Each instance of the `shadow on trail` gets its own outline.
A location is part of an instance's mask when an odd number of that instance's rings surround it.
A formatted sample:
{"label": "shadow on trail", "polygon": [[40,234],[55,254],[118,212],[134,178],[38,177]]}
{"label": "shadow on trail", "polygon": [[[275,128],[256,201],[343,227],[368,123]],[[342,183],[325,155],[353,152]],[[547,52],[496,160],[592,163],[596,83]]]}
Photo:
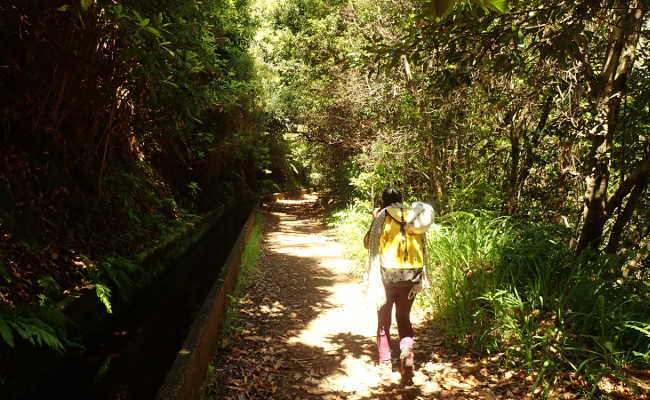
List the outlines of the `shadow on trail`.
{"label": "shadow on trail", "polygon": [[374,342],[374,338],[365,336],[348,333],[338,333],[338,334],[327,337],[327,341],[342,349],[346,353],[356,358],[360,358],[363,356],[374,357],[376,352],[376,347]]}

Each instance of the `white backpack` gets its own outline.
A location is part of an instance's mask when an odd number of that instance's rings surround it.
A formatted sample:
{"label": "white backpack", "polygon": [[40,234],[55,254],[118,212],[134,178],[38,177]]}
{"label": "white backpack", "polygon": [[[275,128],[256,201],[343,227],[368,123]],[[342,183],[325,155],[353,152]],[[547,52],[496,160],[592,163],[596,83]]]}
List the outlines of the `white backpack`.
{"label": "white backpack", "polygon": [[420,202],[415,202],[411,204],[411,208],[406,218],[406,224],[405,229],[410,232],[416,234],[424,234],[432,226],[435,212],[432,206],[426,203]]}
{"label": "white backpack", "polygon": [[427,231],[433,224],[435,212],[432,206],[429,204],[421,202],[413,202],[410,207],[398,206],[400,207],[391,207],[387,208],[387,212],[398,221],[404,224],[404,228],[408,233],[420,235],[426,233]]}

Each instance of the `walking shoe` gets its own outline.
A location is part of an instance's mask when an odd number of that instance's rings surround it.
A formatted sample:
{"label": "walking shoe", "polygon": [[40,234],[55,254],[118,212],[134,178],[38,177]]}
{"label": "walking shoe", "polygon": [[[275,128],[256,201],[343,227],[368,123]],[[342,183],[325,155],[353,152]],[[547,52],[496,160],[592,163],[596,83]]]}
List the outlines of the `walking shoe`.
{"label": "walking shoe", "polygon": [[413,383],[412,379],[414,375],[413,371],[414,361],[414,354],[411,348],[405,348],[401,350],[400,359],[400,371],[402,380],[402,384],[405,386],[411,385]]}
{"label": "walking shoe", "polygon": [[391,360],[386,360],[384,361],[380,361],[378,365],[379,373],[379,375],[382,381],[387,381],[391,379],[392,375],[392,364]]}

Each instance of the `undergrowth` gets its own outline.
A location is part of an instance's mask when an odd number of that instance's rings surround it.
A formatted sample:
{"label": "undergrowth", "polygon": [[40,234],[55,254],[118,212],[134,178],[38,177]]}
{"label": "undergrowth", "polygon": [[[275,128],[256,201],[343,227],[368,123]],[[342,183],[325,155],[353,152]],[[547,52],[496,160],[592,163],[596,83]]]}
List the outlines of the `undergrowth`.
{"label": "undergrowth", "polygon": [[[231,338],[234,333],[243,330],[239,323],[239,315],[235,305],[240,301],[239,297],[242,289],[248,285],[255,276],[257,263],[262,254],[262,245],[264,221],[264,215],[258,210],[256,215],[255,222],[242,254],[240,270],[236,285],[233,294],[228,296],[229,302],[221,333],[221,347],[225,348],[229,345]],[[219,387],[218,374],[215,373],[216,366],[210,362],[206,375],[201,392],[201,399],[212,398],[215,393],[219,393]]]}
{"label": "undergrowth", "polygon": [[63,353],[65,345],[71,344],[67,337],[65,330],[65,326],[67,322],[65,317],[59,310],[54,307],[40,307],[36,309],[29,309],[25,308],[13,309],[4,306],[0,306],[0,335],[2,339],[9,347],[14,348],[16,344],[16,336],[20,337],[34,346],[47,347],[54,350],[59,353]]}
{"label": "undergrowth", "polygon": [[566,244],[569,237],[561,227],[528,223],[518,224],[482,216],[465,216],[459,219],[454,214],[442,220],[444,228],[430,237],[431,275],[435,283],[430,294],[432,306],[448,334],[458,342],[483,352],[504,353],[512,365],[523,367],[537,375],[537,384],[548,389],[562,377],[562,372],[569,370],[585,378],[593,389],[601,377],[612,374],[624,377],[626,369],[648,365],[647,357],[650,341],[647,331],[650,320],[647,286],[641,282],[624,280],[611,274],[613,260],[593,252],[576,258]]}
{"label": "undergrowth", "polygon": [[372,222],[371,205],[365,202],[356,202],[344,209],[336,211],[332,215],[327,221],[327,226],[334,227],[340,242],[344,247],[344,254],[347,259],[351,260],[351,273],[355,276],[359,277],[364,273],[367,256],[367,251],[363,245],[363,239]]}
{"label": "undergrowth", "polygon": [[[616,260],[595,252],[584,253],[578,258],[568,246],[569,232],[562,226],[515,221],[483,212],[472,213],[456,212],[437,219],[439,226],[428,233],[429,277],[432,285],[420,295],[418,304],[428,309],[445,333],[447,341],[483,354],[499,354],[508,367],[523,369],[535,377],[535,385],[545,397],[552,397],[552,386],[561,383],[571,385],[589,399],[604,398],[608,395],[599,392],[598,383],[604,377],[612,377],[625,384],[632,390],[641,390],[630,378],[632,371],[650,367],[650,291],[648,283],[616,273]],[[362,240],[371,220],[368,208],[361,205],[354,205],[335,213],[329,224],[335,227],[357,272],[363,269],[366,255]]]}
{"label": "undergrowth", "polygon": [[228,308],[223,327],[221,346],[227,347],[234,332],[240,329],[238,321],[238,313],[234,305],[240,301],[240,296],[242,288],[246,287],[254,278],[257,271],[256,267],[259,259],[262,253],[262,244],[264,220],[263,214],[258,210],[254,225],[244,248],[241,260],[240,270],[235,288],[232,294],[228,296],[230,305]]}

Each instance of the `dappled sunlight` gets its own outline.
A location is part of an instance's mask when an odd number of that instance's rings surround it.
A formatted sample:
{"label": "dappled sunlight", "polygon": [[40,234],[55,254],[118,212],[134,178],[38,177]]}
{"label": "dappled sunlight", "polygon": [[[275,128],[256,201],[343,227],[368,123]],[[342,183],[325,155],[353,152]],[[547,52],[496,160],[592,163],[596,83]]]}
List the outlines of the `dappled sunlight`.
{"label": "dappled sunlight", "polygon": [[[313,385],[301,387],[311,394],[326,395],[335,393],[347,399],[373,398],[373,393],[381,392],[386,384],[395,385],[399,382],[399,372],[394,370],[392,379],[381,383],[375,363],[375,346],[376,310],[365,302],[362,284],[349,275],[350,261],[344,258],[342,245],[336,241],[336,235],[324,230],[321,223],[316,220],[304,220],[288,212],[282,212],[275,209],[268,214],[279,221],[277,228],[267,234],[266,248],[269,255],[277,255],[279,262],[276,267],[288,270],[311,269],[312,276],[296,282],[296,288],[305,291],[305,301],[292,302],[285,299],[286,306],[277,301],[269,305],[263,304],[258,306],[260,311],[274,317],[286,313],[293,318],[293,325],[304,322],[304,328],[286,330],[286,346],[296,349],[318,350],[326,357],[335,357],[336,366],[326,371],[320,371],[320,378]],[[416,370],[415,381],[421,381],[429,394],[441,389],[438,385],[427,384],[425,375]],[[293,304],[299,304],[318,314],[306,322],[306,313],[290,311]],[[277,208],[305,204],[295,200],[283,200],[276,203]],[[319,301],[313,302],[307,291],[321,295]]]}
{"label": "dappled sunlight", "polygon": [[[238,328],[233,331],[229,350],[221,353],[214,365],[212,380],[222,381],[223,388],[212,388],[215,399],[323,399],[327,400],[416,399],[438,398],[464,400],[507,398],[529,399],[527,391],[532,378],[494,367],[495,360],[479,360],[468,355],[458,354],[441,346],[441,335],[435,327],[425,325],[425,312],[414,312],[412,320],[416,326],[415,366],[413,385],[405,387],[400,384],[399,362],[394,358],[392,376],[382,381],[376,364],[375,330],[376,326],[376,309],[366,303],[362,284],[349,274],[350,263],[343,257],[343,248],[334,235],[322,225],[318,209],[312,203],[295,200],[282,200],[265,207],[266,220],[264,252],[251,283],[236,303],[240,319]],[[398,354],[396,327],[393,323],[392,332],[394,356]]]}

